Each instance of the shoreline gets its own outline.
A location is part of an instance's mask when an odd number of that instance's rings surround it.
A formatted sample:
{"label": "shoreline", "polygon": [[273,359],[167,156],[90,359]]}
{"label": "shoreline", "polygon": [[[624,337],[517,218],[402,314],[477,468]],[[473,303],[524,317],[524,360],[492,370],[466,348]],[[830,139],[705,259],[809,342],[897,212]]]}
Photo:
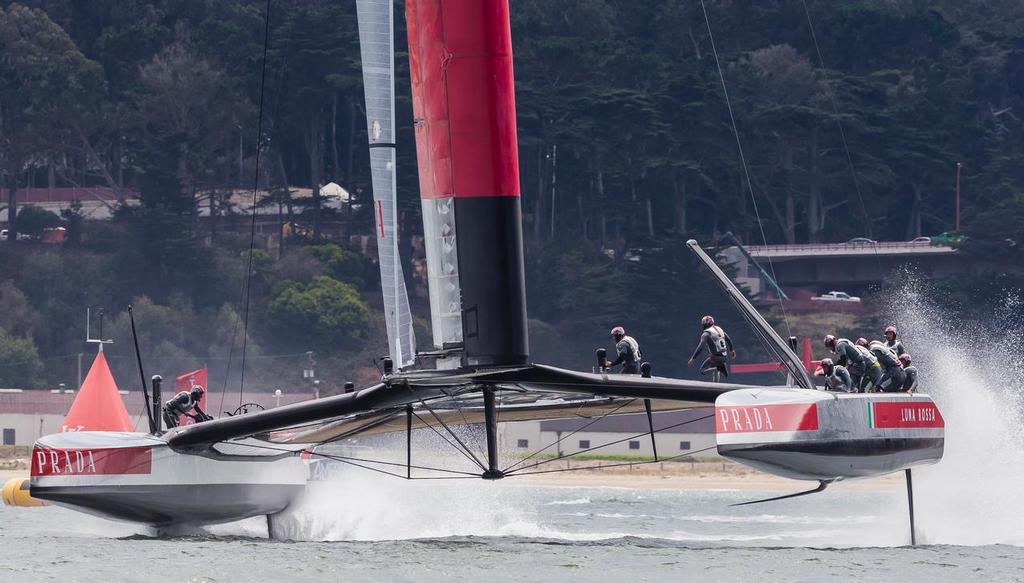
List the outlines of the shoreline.
{"label": "shoreline", "polygon": [[[546,473],[511,477],[507,483],[526,486],[572,488],[614,488],[648,490],[714,490],[796,492],[814,487],[815,483],[772,476],[729,461],[631,463],[618,461],[580,461],[566,460],[551,463]],[[830,489],[857,491],[882,491],[904,488],[904,480],[899,472],[882,477],[862,480],[843,481],[832,485]],[[28,478],[28,468],[15,469],[0,469],[0,483],[13,478]]]}

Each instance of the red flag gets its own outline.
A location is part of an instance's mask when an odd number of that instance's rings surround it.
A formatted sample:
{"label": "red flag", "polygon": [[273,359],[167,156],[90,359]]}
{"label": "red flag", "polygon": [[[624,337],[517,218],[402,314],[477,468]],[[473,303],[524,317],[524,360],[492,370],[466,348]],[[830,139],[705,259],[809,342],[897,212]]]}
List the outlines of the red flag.
{"label": "red flag", "polygon": [[[199,369],[177,376],[175,384],[175,392],[188,391],[194,387],[199,386],[204,389],[204,393],[198,404],[203,411],[207,411],[206,407],[207,385],[208,372],[206,367]],[[191,424],[195,422],[189,417],[183,415],[179,417],[179,424],[183,425]]]}
{"label": "red flag", "polygon": [[136,430],[130,418],[107,363],[104,354],[100,351],[94,361],[64,421],[62,432],[73,431],[115,431],[132,432]]}

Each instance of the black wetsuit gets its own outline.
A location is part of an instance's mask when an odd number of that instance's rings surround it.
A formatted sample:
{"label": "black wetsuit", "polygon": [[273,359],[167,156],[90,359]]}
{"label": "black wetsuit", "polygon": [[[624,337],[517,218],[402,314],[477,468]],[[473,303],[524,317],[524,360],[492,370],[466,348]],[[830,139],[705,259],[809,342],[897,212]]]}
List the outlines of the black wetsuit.
{"label": "black wetsuit", "polygon": [[164,421],[167,428],[173,428],[179,426],[179,417],[183,415],[188,416],[198,423],[203,421],[212,420],[212,417],[203,412],[199,405],[199,402],[193,398],[190,391],[181,391],[164,403],[162,408]]}
{"label": "black wetsuit", "polygon": [[853,381],[854,386],[858,392],[863,392],[869,382],[877,384],[881,376],[881,370],[876,359],[868,349],[856,345],[848,339],[841,338],[836,341],[834,351],[838,356],[836,365],[847,367]]}
{"label": "black wetsuit", "polygon": [[852,377],[846,368],[842,366],[834,365],[832,374],[824,376],[828,390],[851,392],[856,390]]}
{"label": "black wetsuit", "polygon": [[728,376],[729,372],[726,358],[729,352],[734,350],[732,342],[728,334],[718,326],[711,326],[703,331],[698,344],[690,359],[695,360],[706,347],[708,355],[701,365],[701,374],[706,374],[712,370],[718,369],[723,376]]}
{"label": "black wetsuit", "polygon": [[903,391],[911,392],[916,391],[918,382],[917,380],[918,372],[915,366],[911,365],[910,366],[904,367],[905,379],[902,386]]}
{"label": "black wetsuit", "polygon": [[640,359],[642,355],[636,340],[627,335],[622,337],[616,344],[617,358],[607,366],[610,368],[622,364],[622,374],[640,374]]}
{"label": "black wetsuit", "polygon": [[883,370],[883,374],[876,384],[877,388],[884,392],[896,392],[901,390],[906,376],[895,352],[881,342],[872,342],[870,346],[870,350],[877,360]]}

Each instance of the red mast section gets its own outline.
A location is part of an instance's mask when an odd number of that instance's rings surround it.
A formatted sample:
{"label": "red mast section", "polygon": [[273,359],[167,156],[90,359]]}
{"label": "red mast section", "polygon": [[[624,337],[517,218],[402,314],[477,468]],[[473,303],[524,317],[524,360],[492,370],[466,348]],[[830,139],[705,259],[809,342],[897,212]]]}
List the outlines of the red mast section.
{"label": "red mast section", "polygon": [[406,9],[421,198],[428,200],[451,199],[454,204],[465,365],[497,365],[525,363],[528,357],[517,137],[511,36],[508,0],[407,0]]}

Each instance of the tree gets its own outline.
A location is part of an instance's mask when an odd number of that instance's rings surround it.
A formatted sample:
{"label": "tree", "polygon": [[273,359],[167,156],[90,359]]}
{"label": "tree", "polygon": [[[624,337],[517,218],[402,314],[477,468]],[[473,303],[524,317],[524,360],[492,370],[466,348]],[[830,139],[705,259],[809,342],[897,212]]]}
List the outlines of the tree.
{"label": "tree", "polygon": [[7,388],[38,388],[43,365],[36,348],[31,339],[12,335],[0,327],[0,386]]}
{"label": "tree", "polygon": [[290,281],[281,283],[269,304],[266,316],[271,329],[296,348],[312,348],[327,353],[335,353],[339,347],[354,347],[365,334],[365,329],[369,321],[369,309],[354,287],[326,276],[318,276],[308,285]]}
{"label": "tree", "polygon": [[4,186],[7,190],[8,218],[11,239],[15,239],[18,230],[17,193],[19,175],[38,158],[48,159],[53,135],[59,132],[68,118],[78,115],[92,104],[104,87],[99,65],[83,56],[65,32],[42,11],[12,3],[6,10],[0,7],[0,171],[5,175]]}
{"label": "tree", "polygon": [[41,236],[46,229],[57,227],[61,225],[61,219],[55,214],[40,207],[33,205],[26,205],[20,210],[18,221],[21,233],[37,238]]}

